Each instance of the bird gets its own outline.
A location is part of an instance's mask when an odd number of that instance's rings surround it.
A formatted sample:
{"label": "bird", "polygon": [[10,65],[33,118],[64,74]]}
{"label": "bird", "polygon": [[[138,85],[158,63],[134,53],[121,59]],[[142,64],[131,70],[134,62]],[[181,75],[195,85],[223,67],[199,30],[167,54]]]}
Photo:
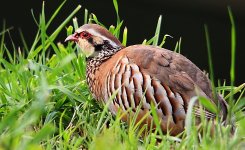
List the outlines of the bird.
{"label": "bird", "polygon": [[[158,118],[162,133],[175,136],[181,133],[185,130],[185,121],[189,103],[192,97],[197,96],[202,96],[208,99],[213,104],[220,107],[220,113],[218,114],[221,118],[225,119],[227,115],[227,104],[221,95],[212,91],[211,82],[207,75],[188,59],[184,56],[170,50],[155,46],[138,44],[139,45],[123,46],[117,38],[104,27],[93,23],[85,24],[80,27],[72,34],[65,39],[65,42],[72,41],[78,45],[86,57],[86,79],[90,90],[94,98],[98,101],[105,104],[109,103],[109,111],[116,116],[119,112],[123,114],[121,120],[129,123],[132,117],[136,115],[136,122],[142,125],[146,125],[150,128],[153,121],[153,117],[151,113],[152,105],[155,106],[155,110]],[[200,103],[196,102],[193,110],[196,117],[201,118],[202,111],[207,119],[214,119],[218,115],[211,112],[206,109],[201,111]],[[114,98],[110,101],[113,94],[115,94]]]}

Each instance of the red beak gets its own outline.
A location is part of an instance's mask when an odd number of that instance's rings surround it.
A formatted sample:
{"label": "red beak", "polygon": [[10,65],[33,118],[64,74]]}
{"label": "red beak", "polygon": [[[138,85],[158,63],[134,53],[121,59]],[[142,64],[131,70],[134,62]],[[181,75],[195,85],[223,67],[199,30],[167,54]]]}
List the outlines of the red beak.
{"label": "red beak", "polygon": [[65,42],[70,41],[72,41],[77,42],[78,40],[79,39],[75,37],[75,34],[71,35],[69,35],[65,40]]}

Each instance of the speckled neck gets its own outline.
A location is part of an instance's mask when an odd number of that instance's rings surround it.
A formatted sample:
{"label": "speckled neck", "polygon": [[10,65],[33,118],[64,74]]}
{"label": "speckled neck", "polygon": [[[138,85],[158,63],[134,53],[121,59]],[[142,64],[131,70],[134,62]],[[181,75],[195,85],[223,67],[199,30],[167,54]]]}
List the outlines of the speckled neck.
{"label": "speckled neck", "polygon": [[86,78],[91,91],[94,92],[94,90],[93,86],[95,86],[95,83],[94,83],[96,79],[95,78],[95,74],[96,70],[98,70],[101,64],[106,61],[106,60],[110,58],[116,53],[122,49],[122,47],[120,46],[116,47],[112,47],[112,46],[108,44],[105,44],[101,46],[100,45],[101,49],[98,55],[94,57],[90,58],[87,58],[87,59]]}

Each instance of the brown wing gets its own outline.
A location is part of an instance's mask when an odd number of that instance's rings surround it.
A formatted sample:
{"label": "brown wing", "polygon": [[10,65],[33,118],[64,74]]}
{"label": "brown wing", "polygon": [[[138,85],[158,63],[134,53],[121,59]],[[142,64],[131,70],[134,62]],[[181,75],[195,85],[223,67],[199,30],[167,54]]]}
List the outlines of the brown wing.
{"label": "brown wing", "polygon": [[215,105],[220,105],[222,110],[221,114],[225,120],[227,113],[227,104],[225,100],[219,95],[217,95],[218,103],[214,100],[214,96],[212,94],[211,84],[206,74],[203,72],[194,64],[188,59],[182,55],[169,50],[163,49],[158,47],[150,46],[134,45],[136,46],[129,47],[130,51],[128,55],[130,59],[142,68],[144,68],[147,73],[166,83],[177,92],[181,93],[188,99],[196,95],[198,90],[198,94],[202,96],[206,97],[212,102],[217,104]]}
{"label": "brown wing", "polygon": [[128,56],[131,61],[135,63],[139,66],[146,72],[155,77],[161,81],[165,82],[167,81],[169,86],[174,87],[180,91],[178,92],[183,92],[190,91],[194,89],[194,85],[196,85],[210,98],[212,98],[212,93],[209,79],[207,77],[200,69],[184,56],[174,52],[156,47],[150,46],[142,46],[140,45],[127,48],[131,50],[128,52]]}

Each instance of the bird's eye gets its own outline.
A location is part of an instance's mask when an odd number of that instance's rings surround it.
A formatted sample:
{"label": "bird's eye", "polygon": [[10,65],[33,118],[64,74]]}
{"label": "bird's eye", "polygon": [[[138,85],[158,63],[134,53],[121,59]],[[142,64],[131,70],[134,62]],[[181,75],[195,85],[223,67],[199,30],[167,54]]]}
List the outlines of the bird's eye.
{"label": "bird's eye", "polygon": [[89,38],[91,35],[87,32],[84,31],[80,33],[80,36],[83,38]]}

